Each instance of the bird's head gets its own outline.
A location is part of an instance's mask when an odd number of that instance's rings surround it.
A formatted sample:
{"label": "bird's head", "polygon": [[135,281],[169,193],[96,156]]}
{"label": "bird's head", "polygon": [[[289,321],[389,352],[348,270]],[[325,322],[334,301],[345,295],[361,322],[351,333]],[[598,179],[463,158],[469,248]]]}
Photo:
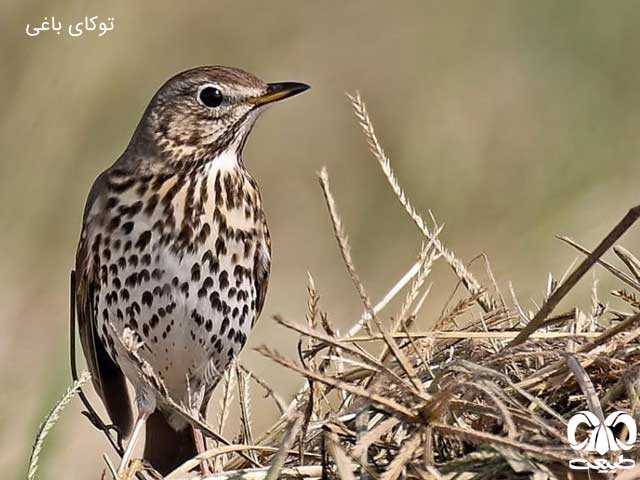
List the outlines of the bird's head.
{"label": "bird's head", "polygon": [[160,88],[151,101],[134,136],[131,147],[136,148],[137,144],[151,144],[162,156],[178,162],[189,159],[213,158],[223,152],[232,151],[239,155],[257,117],[271,103],[287,98],[307,90],[308,86],[302,83],[266,83],[253,75],[240,69],[218,66],[196,68],[180,73],[169,80]]}

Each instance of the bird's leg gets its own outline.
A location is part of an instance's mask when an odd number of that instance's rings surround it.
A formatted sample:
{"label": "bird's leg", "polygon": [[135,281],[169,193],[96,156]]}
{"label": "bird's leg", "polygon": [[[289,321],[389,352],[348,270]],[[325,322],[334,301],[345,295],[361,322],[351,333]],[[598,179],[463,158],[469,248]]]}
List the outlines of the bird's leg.
{"label": "bird's leg", "polygon": [[143,409],[140,409],[137,416],[134,426],[133,430],[128,443],[123,455],[117,472],[120,477],[123,474],[127,467],[131,457],[133,450],[143,428],[150,414]]}
{"label": "bird's leg", "polygon": [[[207,451],[206,445],[206,441],[204,436],[201,430],[193,426],[192,429],[197,452],[199,455]],[[200,463],[201,475],[204,477],[209,477],[212,473],[208,459],[202,459]]]}
{"label": "bird's leg", "polygon": [[[187,398],[191,413],[194,418],[203,419],[205,415],[202,411],[205,393],[204,385],[198,377],[190,377],[188,373],[186,377],[187,387]],[[196,449],[198,455],[203,454],[207,450],[205,437],[203,433],[199,428],[192,426],[192,432]],[[201,475],[206,478],[212,474],[211,468],[208,460],[203,458],[200,462]],[[206,404],[204,407],[206,413]]]}

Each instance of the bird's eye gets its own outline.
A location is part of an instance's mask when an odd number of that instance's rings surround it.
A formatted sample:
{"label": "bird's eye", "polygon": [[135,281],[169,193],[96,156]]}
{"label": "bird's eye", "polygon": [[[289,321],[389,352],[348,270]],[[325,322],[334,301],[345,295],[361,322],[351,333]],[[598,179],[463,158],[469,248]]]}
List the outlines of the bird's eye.
{"label": "bird's eye", "polygon": [[222,94],[218,88],[211,86],[207,86],[199,90],[198,97],[199,101],[204,105],[208,107],[213,108],[218,106],[222,103],[223,99]]}

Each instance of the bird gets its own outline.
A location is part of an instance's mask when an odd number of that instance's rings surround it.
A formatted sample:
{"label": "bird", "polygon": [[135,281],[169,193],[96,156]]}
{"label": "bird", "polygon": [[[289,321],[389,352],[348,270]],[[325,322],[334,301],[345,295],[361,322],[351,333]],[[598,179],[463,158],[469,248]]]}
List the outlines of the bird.
{"label": "bird", "polygon": [[[205,449],[203,434],[169,406],[168,398],[204,418],[209,398],[225,370],[242,349],[263,308],[271,266],[271,242],[258,184],[244,165],[243,148],[258,117],[269,105],[307,90],[309,86],[299,82],[267,83],[238,67],[206,66],[183,71],[166,81],[153,96],[122,155],[95,179],[87,197],[76,255],[76,301],[80,340],[94,387],[120,437],[127,441],[118,471],[124,472],[143,429],[147,431],[143,459],[163,476]],[[150,368],[164,387],[161,395],[140,372],[142,363]],[[132,384],[135,395],[133,403],[127,389],[127,381]],[[132,344],[137,356],[131,357]]]}

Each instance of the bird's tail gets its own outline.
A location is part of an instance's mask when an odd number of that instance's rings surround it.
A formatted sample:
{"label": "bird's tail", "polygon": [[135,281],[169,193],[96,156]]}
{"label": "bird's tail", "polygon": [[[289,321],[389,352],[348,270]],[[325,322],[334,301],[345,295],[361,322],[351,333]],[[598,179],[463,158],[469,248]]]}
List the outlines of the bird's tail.
{"label": "bird's tail", "polygon": [[156,471],[165,476],[186,461],[194,457],[197,453],[192,427],[187,424],[183,430],[177,431],[169,424],[164,414],[159,410],[155,410],[153,414],[146,420],[146,436],[144,454],[144,459],[148,461]]}

